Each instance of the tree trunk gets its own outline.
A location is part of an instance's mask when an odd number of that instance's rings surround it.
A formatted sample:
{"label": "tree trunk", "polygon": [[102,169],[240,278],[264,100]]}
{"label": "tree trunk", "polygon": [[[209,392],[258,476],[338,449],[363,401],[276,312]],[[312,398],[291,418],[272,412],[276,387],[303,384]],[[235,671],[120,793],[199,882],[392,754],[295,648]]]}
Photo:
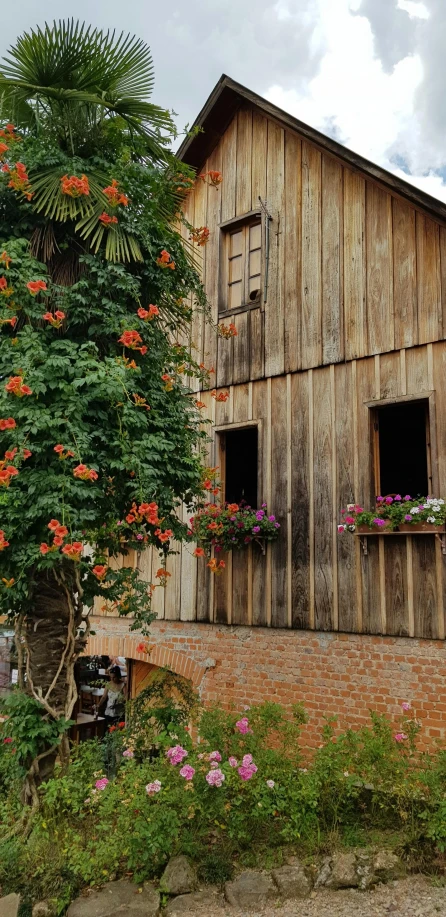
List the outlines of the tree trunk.
{"label": "tree trunk", "polygon": [[[54,568],[36,576],[32,584],[31,599],[31,609],[19,622],[19,642],[22,650],[19,656],[20,675],[26,691],[41,703],[49,717],[56,719],[71,717],[77,698],[77,690],[74,675],[75,662],[84,648],[88,632],[88,619],[83,613],[81,585],[77,568],[71,561],[58,568]],[[24,802],[34,805],[38,804],[38,786],[52,775],[57,755],[68,756],[68,741],[66,735],[60,745],[46,748],[30,764],[24,785]],[[84,622],[86,627],[80,630]]]}

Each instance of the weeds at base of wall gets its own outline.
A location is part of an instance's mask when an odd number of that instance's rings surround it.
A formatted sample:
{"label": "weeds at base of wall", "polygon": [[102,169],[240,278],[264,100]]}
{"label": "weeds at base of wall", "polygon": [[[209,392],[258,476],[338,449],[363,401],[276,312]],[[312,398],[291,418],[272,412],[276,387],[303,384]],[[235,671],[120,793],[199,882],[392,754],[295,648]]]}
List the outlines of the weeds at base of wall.
{"label": "weeds at base of wall", "polygon": [[[385,717],[372,714],[369,726],[335,735],[333,722],[327,721],[323,741],[310,761],[303,758],[298,739],[306,717],[301,707],[295,707],[292,718],[282,707],[268,703],[235,713],[218,708],[202,711],[194,698],[176,703],[173,685],[168,698],[149,696],[130,717],[126,727],[109,734],[106,743],[88,742],[76,747],[68,772],[58,769],[41,791],[41,810],[35,815],[28,838],[19,837],[0,846],[0,882],[3,894],[18,890],[26,901],[52,899],[59,914],[84,886],[97,886],[113,878],[131,874],[137,881],[158,877],[172,854],[184,853],[196,863],[202,881],[221,885],[240,867],[280,866],[290,854],[296,854],[310,863],[339,847],[390,847],[404,857],[410,869],[423,869],[441,878],[445,871],[446,829],[446,751],[428,756],[417,751],[420,729],[413,710],[403,710],[398,732]],[[19,776],[14,770],[11,743],[0,745],[0,815],[6,829],[19,817]],[[195,721],[199,721],[200,741],[193,740],[189,722],[193,705]]]}

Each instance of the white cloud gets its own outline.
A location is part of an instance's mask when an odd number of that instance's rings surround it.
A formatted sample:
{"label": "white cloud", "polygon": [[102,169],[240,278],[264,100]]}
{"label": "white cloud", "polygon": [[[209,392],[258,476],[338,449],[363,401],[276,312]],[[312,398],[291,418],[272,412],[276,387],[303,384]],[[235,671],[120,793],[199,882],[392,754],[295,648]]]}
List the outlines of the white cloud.
{"label": "white cloud", "polygon": [[429,11],[423,2],[416,2],[416,0],[398,0],[397,8],[407,12],[411,18],[425,19],[429,19],[430,15]]}
{"label": "white cloud", "polygon": [[[348,147],[436,196],[446,201],[446,186],[433,170],[439,163],[423,162],[424,157],[418,153],[415,170],[411,168],[413,150],[423,146],[419,125],[414,113],[416,94],[422,84],[424,72],[421,57],[417,54],[406,55],[387,73],[376,53],[375,42],[369,19],[352,11],[352,0],[316,0],[318,14],[315,31],[319,45],[325,48],[317,74],[298,89],[286,89],[278,83],[271,86],[266,93],[268,99],[305,122],[333,136]],[[400,169],[401,161],[407,162],[411,175]]]}

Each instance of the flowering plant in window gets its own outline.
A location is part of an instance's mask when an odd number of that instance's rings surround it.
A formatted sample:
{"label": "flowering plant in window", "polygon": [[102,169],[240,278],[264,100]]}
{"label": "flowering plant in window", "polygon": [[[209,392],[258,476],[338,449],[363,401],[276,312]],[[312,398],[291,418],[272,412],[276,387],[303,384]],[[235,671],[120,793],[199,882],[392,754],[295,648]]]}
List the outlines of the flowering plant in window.
{"label": "flowering plant in window", "polygon": [[[277,539],[279,533],[280,525],[273,514],[269,514],[266,503],[263,503],[261,508],[257,510],[243,504],[229,503],[222,504],[210,503],[202,508],[190,521],[189,539],[197,543],[196,556],[210,557],[212,549],[217,556],[219,552],[243,548],[253,542],[262,544],[266,541],[273,541]],[[219,566],[212,566],[210,570],[217,571]]]}
{"label": "flowering plant in window", "polygon": [[442,498],[428,497],[420,497],[414,498],[410,495],[395,494],[376,497],[376,507],[374,511],[368,511],[356,504],[349,505],[346,510],[341,511],[341,521],[338,526],[338,533],[341,534],[346,531],[354,533],[359,526],[367,526],[376,532],[388,530],[395,531],[405,531],[407,526],[419,526],[424,524],[441,528],[445,526],[446,520],[446,504]]}

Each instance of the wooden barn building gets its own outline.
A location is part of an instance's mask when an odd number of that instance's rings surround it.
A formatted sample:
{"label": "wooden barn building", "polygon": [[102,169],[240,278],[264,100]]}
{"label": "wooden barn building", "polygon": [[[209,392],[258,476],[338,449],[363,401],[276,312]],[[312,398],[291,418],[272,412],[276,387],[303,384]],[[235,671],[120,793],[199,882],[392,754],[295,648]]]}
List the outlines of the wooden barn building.
{"label": "wooden barn building", "polygon": [[[129,633],[127,620],[95,614],[89,652],[124,656],[133,662],[132,689],[137,692],[155,666],[167,665],[191,678],[205,701],[217,700],[242,706],[268,699],[288,704],[302,700],[310,715],[307,740],[315,742],[325,715],[339,714],[340,724],[364,724],[370,709],[397,715],[401,701],[411,701],[430,741],[446,738],[445,674],[446,546],[442,534],[374,535],[366,538],[336,533],[342,507],[355,502],[372,509],[378,493],[429,493],[446,499],[446,205],[319,133],[223,75],[197,119],[203,131],[183,142],[179,156],[199,173],[217,170],[224,176],[218,189],[198,178],[185,203],[186,217],[193,226],[210,228],[209,242],[199,251],[214,327],[197,314],[191,336],[201,361],[215,370],[212,384],[230,397],[219,403],[208,390],[199,393],[214,424],[210,462],[221,467],[226,499],[266,503],[281,525],[279,539],[263,553],[256,544],[225,556],[225,573],[213,577],[203,560],[194,558],[190,545],[168,559],[170,579],[166,590],[157,590],[150,657],[137,652],[138,637]],[[215,335],[215,324],[234,322],[238,334],[229,340]],[[148,551],[140,560],[150,577],[152,558]]]}

